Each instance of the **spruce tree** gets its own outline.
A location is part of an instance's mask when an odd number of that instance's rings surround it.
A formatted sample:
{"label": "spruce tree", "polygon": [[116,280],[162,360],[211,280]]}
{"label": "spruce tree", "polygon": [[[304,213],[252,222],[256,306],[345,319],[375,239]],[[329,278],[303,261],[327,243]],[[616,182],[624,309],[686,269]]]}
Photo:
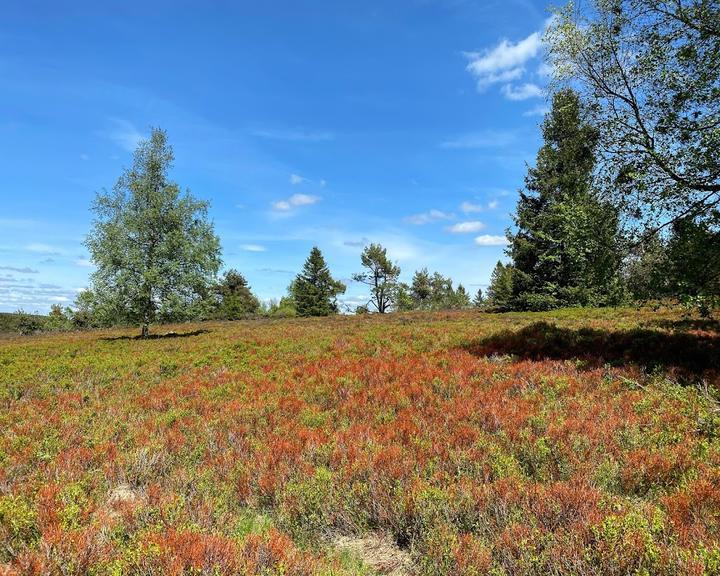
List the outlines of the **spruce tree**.
{"label": "spruce tree", "polygon": [[260,303],[256,296],[252,293],[244,276],[236,270],[232,269],[225,273],[223,277],[216,287],[215,291],[218,299],[217,303],[216,316],[222,319],[235,320],[245,317],[245,316],[258,313],[260,309]]}
{"label": "spruce tree", "polygon": [[498,261],[491,275],[490,283],[487,294],[487,300],[489,305],[496,309],[501,311],[509,308],[513,295],[513,266],[509,264],[505,265],[500,261]]}
{"label": "spruce tree", "polygon": [[462,284],[458,284],[457,289],[455,289],[453,297],[453,307],[461,309],[468,308],[471,303],[470,297],[466,289]]}
{"label": "spruce tree", "polygon": [[472,305],[477,308],[481,308],[485,306],[485,300],[482,288],[478,288],[474,298],[473,297]]}
{"label": "spruce tree", "polygon": [[322,253],[317,247],[313,247],[303,267],[302,271],[295,279],[291,285],[290,290],[299,316],[325,316],[336,313],[338,309],[336,298],[338,294],[344,293],[346,288],[343,283],[332,278]]}
{"label": "spruce tree", "polygon": [[597,131],[583,117],[584,112],[578,96],[572,89],[563,89],[553,96],[552,108],[542,126],[544,143],[538,153],[535,167],[530,168],[525,180],[525,190],[521,191],[515,215],[516,233],[508,232],[510,243],[509,251],[514,263],[512,307],[520,309],[548,309],[562,306],[607,304],[614,301],[618,294],[619,247],[618,218],[616,211],[611,205],[600,200],[592,184],[598,138]]}

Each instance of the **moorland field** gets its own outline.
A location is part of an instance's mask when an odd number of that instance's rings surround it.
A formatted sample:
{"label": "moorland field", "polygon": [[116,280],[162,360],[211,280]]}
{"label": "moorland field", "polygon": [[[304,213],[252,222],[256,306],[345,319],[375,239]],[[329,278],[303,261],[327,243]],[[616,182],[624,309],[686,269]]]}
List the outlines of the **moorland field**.
{"label": "moorland field", "polygon": [[[716,323],[684,320],[678,313],[618,309],[496,314],[469,311],[187,324],[158,328],[149,340],[135,339],[136,329],[0,337],[0,574],[190,574],[337,575],[386,573],[431,575],[628,574],[720,574],[720,414],[716,395],[720,381],[720,334]],[[374,557],[362,546],[369,538],[388,549]]]}

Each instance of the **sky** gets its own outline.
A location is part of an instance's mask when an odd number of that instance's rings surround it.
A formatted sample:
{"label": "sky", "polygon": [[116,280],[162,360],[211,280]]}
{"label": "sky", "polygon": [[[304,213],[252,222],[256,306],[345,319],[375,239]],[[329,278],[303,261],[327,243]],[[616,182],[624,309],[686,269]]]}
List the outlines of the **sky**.
{"label": "sky", "polygon": [[540,124],[546,108],[547,67],[543,62],[541,39],[549,14],[545,1],[517,0],[209,1],[4,1],[0,31],[0,311],[47,311],[52,304],[70,305],[79,291],[88,286],[93,267],[83,243],[93,221],[90,207],[96,193],[110,189],[132,161],[132,151],[153,126],[165,129],[176,154],[170,178],[196,197],[211,201],[210,215],[222,245],[224,267],[240,270],[263,301],[281,297],[315,244],[322,250],[334,276],[349,284],[342,302],[351,308],[368,300],[365,288],[348,280],[359,270],[362,246],[379,241],[408,280],[422,266],[460,282],[472,293],[486,287],[494,264],[505,257],[504,238],[528,165],[533,163],[540,141]]}

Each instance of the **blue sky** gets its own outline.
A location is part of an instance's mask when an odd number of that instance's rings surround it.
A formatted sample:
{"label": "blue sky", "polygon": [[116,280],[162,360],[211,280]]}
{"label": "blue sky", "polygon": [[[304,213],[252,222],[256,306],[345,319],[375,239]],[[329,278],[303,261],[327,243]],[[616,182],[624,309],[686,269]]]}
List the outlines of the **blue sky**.
{"label": "blue sky", "polygon": [[[335,276],[347,280],[358,268],[363,243],[381,242],[409,280],[414,270],[426,266],[463,283],[471,292],[487,284],[493,264],[503,256],[502,238],[526,170],[538,150],[547,79],[540,39],[548,14],[545,1],[404,0],[243,2],[209,1],[40,2],[4,1],[0,43],[0,311],[46,311],[52,303],[71,304],[77,291],[87,286],[92,267],[82,243],[92,218],[89,208],[96,191],[111,188],[130,160],[135,143],[157,125],[167,130],[177,158],[171,177],[194,195],[211,201],[211,215],[221,240],[225,265],[240,270],[263,300],[280,297],[314,244],[320,246]],[[345,299],[351,306],[366,299],[362,286],[349,283]]]}

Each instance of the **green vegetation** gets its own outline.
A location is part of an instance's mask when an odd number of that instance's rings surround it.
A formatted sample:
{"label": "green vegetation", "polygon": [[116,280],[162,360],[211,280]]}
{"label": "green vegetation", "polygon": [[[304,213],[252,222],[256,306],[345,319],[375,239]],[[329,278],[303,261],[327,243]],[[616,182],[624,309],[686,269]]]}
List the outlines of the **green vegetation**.
{"label": "green vegetation", "polygon": [[150,324],[158,319],[162,321],[175,321],[197,317],[209,293],[213,279],[221,264],[219,240],[207,218],[208,202],[195,200],[187,191],[183,196],[178,185],[168,180],[168,170],[172,165],[173,153],[164,130],[154,129],[149,140],[141,142],[135,153],[133,167],[123,174],[111,193],[98,194],[93,209],[96,217],[93,230],[87,237],[86,244],[97,269],[92,275],[92,287],[88,299],[95,315],[105,324],[122,323],[140,323],[142,336],[147,338]]}
{"label": "green vegetation", "polygon": [[321,252],[317,247],[313,247],[304,265],[302,272],[296,277],[291,286],[290,290],[298,316],[325,316],[339,312],[336,299],[338,295],[344,293],[347,287],[341,282],[333,279]]}
{"label": "green vegetation", "polygon": [[398,563],[419,576],[629,574],[694,575],[716,573],[720,556],[720,422],[719,408],[720,334],[716,321],[687,321],[670,311],[564,309],[545,313],[482,314],[474,310],[173,325],[143,341],[131,328],[41,335],[31,339],[0,336],[0,457],[3,491],[0,497],[0,564],[7,574],[165,574],[369,576]]}

